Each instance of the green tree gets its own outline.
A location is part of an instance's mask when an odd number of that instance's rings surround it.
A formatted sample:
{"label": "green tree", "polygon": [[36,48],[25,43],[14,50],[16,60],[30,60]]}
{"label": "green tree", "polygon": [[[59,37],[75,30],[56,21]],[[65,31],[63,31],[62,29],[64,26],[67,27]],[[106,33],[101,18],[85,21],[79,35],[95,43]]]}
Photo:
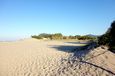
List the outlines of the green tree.
{"label": "green tree", "polygon": [[51,34],[43,33],[39,34],[39,37],[46,38],[50,38],[51,36]]}
{"label": "green tree", "polygon": [[63,39],[63,35],[60,33],[54,33],[56,34],[52,34],[52,39]]}
{"label": "green tree", "polygon": [[110,50],[113,50],[111,51],[115,53],[115,21],[113,21],[111,25],[110,32],[110,39],[111,37],[110,42]]}
{"label": "green tree", "polygon": [[115,21],[113,21],[110,28],[107,30],[107,32],[98,38],[98,44],[101,45],[107,45],[111,51],[115,53]]}
{"label": "green tree", "polygon": [[35,35],[34,35],[30,37],[33,37],[31,38],[42,39],[42,37]]}

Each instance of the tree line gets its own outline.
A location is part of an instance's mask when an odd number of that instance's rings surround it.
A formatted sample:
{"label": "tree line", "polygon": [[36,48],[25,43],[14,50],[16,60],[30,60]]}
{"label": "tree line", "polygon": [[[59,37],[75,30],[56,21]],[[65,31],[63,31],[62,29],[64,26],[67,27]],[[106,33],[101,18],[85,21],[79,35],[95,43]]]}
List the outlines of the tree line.
{"label": "tree line", "polygon": [[50,34],[44,33],[40,33],[42,34],[36,35],[31,36],[32,38],[43,39],[45,38],[53,40],[58,40],[65,39],[63,40],[68,39],[72,39],[85,40],[94,40],[98,37],[88,36],[86,35],[82,36],[78,35],[72,36],[73,35],[68,36],[64,36],[64,35],[60,33]]}
{"label": "tree line", "polygon": [[92,40],[97,41],[99,45],[104,45],[108,46],[111,51],[115,53],[115,22],[114,20],[111,24],[110,28],[106,31],[106,33],[100,36],[90,36],[86,35],[82,36],[78,35],[72,36],[73,35],[67,36],[62,35],[64,34],[58,33],[52,34],[42,33],[38,35],[33,35],[30,37],[40,39],[44,39],[44,38],[53,40],[64,39],[64,40],[67,39],[72,39],[85,40]]}

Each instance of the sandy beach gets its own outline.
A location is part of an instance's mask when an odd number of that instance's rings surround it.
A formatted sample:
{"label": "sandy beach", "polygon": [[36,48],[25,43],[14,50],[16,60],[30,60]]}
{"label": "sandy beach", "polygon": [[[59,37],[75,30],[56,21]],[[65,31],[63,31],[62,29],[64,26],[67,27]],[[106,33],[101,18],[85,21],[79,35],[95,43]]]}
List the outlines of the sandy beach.
{"label": "sandy beach", "polygon": [[[108,70],[105,70],[103,69],[81,61],[77,62],[77,57],[74,57],[75,52],[70,52],[77,47],[85,45],[83,44],[77,44],[59,41],[46,41],[34,39],[26,39],[24,40],[17,41],[13,42],[0,42],[0,76],[106,76],[106,75],[110,76],[114,76],[115,70],[115,62],[114,64],[115,59],[115,55],[110,52],[104,52],[108,49],[104,48],[105,49],[100,48],[100,47],[93,50],[86,55],[86,62],[90,62],[94,64],[102,67]],[[100,55],[102,52],[103,54],[104,55]],[[99,54],[100,56],[98,56]],[[109,72],[110,70],[111,72]],[[96,56],[98,57],[95,57]],[[93,58],[94,57],[96,58]]]}
{"label": "sandy beach", "polygon": [[[65,45],[63,42],[55,41],[42,41],[34,39],[27,39],[25,40],[13,42],[1,42],[0,45],[0,76],[41,76],[39,75],[44,76],[49,74],[50,75],[52,74],[53,76],[53,71],[55,71],[59,69],[56,67],[60,66],[60,62],[61,58],[63,58],[68,57],[69,53],[65,52],[60,51],[62,50],[57,50],[57,49],[53,47],[57,47],[61,45],[69,46],[66,42]],[[69,47],[71,48],[61,48],[64,49],[68,49],[65,51],[68,51],[73,48]],[[72,44],[69,45],[71,46]],[[76,46],[75,44],[74,46]]]}

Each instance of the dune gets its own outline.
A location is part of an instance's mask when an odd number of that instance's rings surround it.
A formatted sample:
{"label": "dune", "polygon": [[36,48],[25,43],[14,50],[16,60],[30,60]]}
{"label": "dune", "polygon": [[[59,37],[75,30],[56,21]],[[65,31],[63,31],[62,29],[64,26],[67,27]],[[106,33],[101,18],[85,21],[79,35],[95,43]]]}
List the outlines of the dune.
{"label": "dune", "polygon": [[[102,69],[89,64],[78,61],[77,61],[77,57],[76,59],[72,60],[74,54],[71,50],[75,49],[77,47],[82,46],[85,44],[80,44],[68,43],[60,41],[40,40],[29,38],[31,39],[27,39],[13,42],[0,42],[0,76],[87,76],[85,75],[90,76],[110,75],[114,75],[109,72]],[[108,69],[112,72],[115,72],[115,65],[114,61],[115,55],[109,52],[103,54],[105,55],[101,56],[100,54],[100,56],[90,59],[93,55],[100,53],[99,49],[100,50],[102,50],[102,53],[103,52],[102,48],[95,48],[96,51],[92,51],[87,54],[86,56],[87,62],[91,62],[95,64],[96,65],[102,66],[106,69]],[[104,65],[101,64],[103,63]]]}

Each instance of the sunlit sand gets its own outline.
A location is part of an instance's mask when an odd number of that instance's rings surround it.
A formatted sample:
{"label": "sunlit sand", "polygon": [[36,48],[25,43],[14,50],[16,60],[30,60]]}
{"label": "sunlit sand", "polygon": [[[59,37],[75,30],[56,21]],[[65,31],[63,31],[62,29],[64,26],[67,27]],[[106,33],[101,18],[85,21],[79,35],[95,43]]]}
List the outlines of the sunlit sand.
{"label": "sunlit sand", "polygon": [[[73,54],[74,53],[70,51],[72,50],[79,46],[83,46],[85,44],[80,44],[68,43],[60,41],[46,41],[34,39],[28,39],[19,41],[11,42],[0,42],[0,76],[82,76],[86,74],[89,76],[94,75],[94,76],[97,75],[101,74],[106,75],[111,75],[111,74],[107,72],[90,65],[81,63],[73,62],[64,61],[64,59],[66,59],[68,60]],[[104,59],[105,63],[104,61],[103,63],[106,69],[108,69],[114,72],[115,72],[115,65],[114,61],[115,55],[110,53],[111,52],[106,52],[104,56],[98,56],[95,61],[95,57],[94,59],[87,60],[101,66],[103,64],[101,63]],[[94,55],[99,53],[99,51],[96,53],[95,54],[93,50],[93,52],[89,53],[89,56],[85,56],[90,59],[90,54],[92,57],[92,53]],[[102,48],[99,48],[95,50],[99,50]],[[102,52],[104,51],[103,49]]]}

